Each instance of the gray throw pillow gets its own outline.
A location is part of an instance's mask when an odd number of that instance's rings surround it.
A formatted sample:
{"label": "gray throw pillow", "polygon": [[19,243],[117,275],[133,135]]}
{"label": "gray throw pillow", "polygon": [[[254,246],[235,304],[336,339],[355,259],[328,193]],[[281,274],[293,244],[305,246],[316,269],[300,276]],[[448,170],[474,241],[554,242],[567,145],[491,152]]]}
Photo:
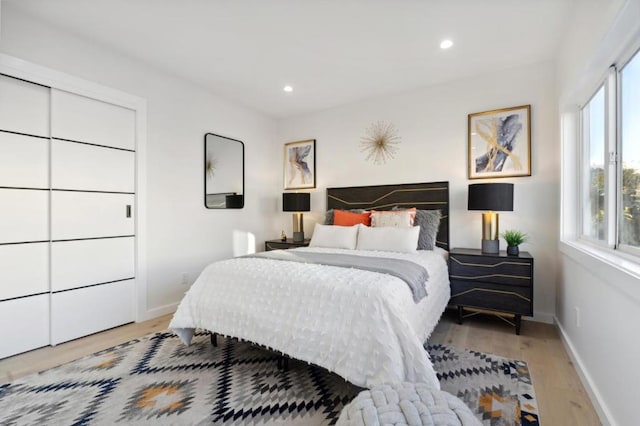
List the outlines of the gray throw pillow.
{"label": "gray throw pillow", "polygon": [[325,215],[325,220],[324,224],[327,225],[333,225],[334,217],[334,209],[331,209],[327,211]]}
{"label": "gray throw pillow", "polygon": [[433,250],[436,245],[436,239],[439,228],[441,217],[441,210],[417,210],[415,224],[421,227],[418,243],[418,250]]}
{"label": "gray throw pillow", "polygon": [[[414,226],[420,226],[420,230],[418,242],[418,250],[433,250],[436,245],[436,239],[439,227],[441,216],[441,210],[416,210],[416,214],[414,222]],[[396,207],[391,210],[405,210],[405,208]]]}

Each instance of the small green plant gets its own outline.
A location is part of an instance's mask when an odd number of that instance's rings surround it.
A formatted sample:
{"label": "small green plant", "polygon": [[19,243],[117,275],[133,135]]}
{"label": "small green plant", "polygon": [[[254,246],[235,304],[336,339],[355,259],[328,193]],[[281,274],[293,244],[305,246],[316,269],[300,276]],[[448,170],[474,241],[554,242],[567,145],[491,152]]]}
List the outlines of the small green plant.
{"label": "small green plant", "polygon": [[518,246],[526,241],[528,235],[520,231],[514,230],[507,230],[501,234],[502,236],[510,247]]}

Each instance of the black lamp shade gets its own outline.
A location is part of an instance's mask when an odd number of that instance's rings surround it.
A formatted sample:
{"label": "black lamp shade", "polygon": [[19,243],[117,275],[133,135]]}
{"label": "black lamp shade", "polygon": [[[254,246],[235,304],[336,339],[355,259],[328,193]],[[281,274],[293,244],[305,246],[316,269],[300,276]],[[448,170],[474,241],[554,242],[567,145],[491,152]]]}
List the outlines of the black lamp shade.
{"label": "black lamp shade", "polygon": [[470,184],[468,188],[468,210],[497,211],[513,211],[513,183],[486,183],[484,184]]}
{"label": "black lamp shade", "polygon": [[226,208],[243,208],[244,206],[244,196],[240,194],[233,194],[231,195],[227,195],[225,198],[225,204]]}
{"label": "black lamp shade", "polygon": [[305,212],[310,211],[310,193],[283,193],[283,211],[288,212]]}

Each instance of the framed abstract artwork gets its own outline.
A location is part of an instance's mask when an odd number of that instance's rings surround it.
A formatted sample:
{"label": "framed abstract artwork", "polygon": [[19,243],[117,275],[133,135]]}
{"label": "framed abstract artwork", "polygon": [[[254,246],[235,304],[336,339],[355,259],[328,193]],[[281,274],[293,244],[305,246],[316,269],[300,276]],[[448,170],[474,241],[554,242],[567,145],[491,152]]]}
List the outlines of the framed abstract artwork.
{"label": "framed abstract artwork", "polygon": [[521,106],[469,114],[468,119],[468,179],[496,178],[503,177],[531,176],[531,126],[530,119],[531,109],[530,105]]}
{"label": "framed abstract artwork", "polygon": [[284,145],[284,190],[316,188],[316,182],[315,142],[315,139],[301,141],[288,143]]}

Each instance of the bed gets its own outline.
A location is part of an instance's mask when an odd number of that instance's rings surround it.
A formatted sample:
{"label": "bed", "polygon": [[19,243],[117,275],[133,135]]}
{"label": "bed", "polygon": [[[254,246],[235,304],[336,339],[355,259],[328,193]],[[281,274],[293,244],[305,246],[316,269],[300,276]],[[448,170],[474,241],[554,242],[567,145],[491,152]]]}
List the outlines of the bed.
{"label": "bed", "polygon": [[440,209],[441,219],[434,250],[419,250],[414,253],[403,253],[312,247],[295,249],[294,252],[304,252],[400,259],[423,266],[430,274],[426,284],[427,296],[416,303],[405,283],[400,278],[367,270],[251,257],[242,257],[220,261],[207,266],[181,302],[169,327],[188,345],[196,328],[249,341],[297,359],[318,365],[336,373],[353,384],[366,388],[392,382],[426,382],[439,389],[438,381],[423,345],[437,323],[449,299],[449,285],[446,259],[448,244],[448,182],[341,188],[327,189],[327,209],[366,209],[389,210],[395,207],[414,207],[425,210]]}

